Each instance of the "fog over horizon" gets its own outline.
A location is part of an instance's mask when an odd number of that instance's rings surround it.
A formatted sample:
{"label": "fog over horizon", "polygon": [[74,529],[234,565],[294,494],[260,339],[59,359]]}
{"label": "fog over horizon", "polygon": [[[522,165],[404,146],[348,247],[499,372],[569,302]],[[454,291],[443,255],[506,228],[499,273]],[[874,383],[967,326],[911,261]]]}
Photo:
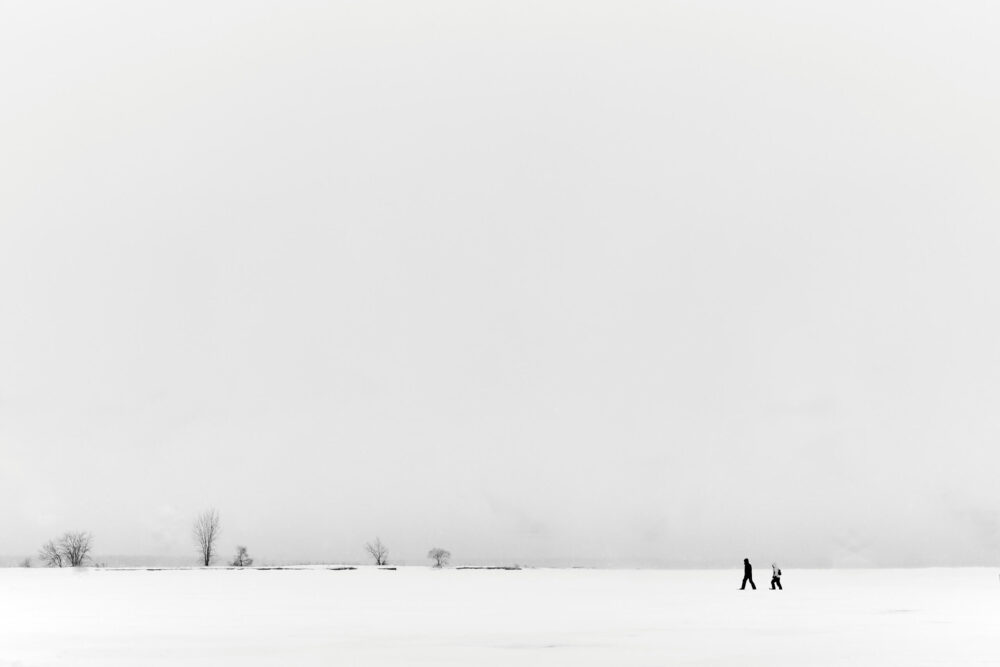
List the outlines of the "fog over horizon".
{"label": "fog over horizon", "polygon": [[380,536],[393,562],[423,563],[430,547],[446,547],[458,562],[628,566],[739,566],[742,557],[794,566],[993,565],[1000,557],[1000,70],[1000,9],[994,3],[603,2],[337,2],[98,2],[6,2],[0,12],[0,494],[0,554],[24,557],[67,529],[93,531],[96,553],[196,559],[190,524],[208,506],[221,512],[223,559],[239,544],[268,561],[363,561],[362,543]]}

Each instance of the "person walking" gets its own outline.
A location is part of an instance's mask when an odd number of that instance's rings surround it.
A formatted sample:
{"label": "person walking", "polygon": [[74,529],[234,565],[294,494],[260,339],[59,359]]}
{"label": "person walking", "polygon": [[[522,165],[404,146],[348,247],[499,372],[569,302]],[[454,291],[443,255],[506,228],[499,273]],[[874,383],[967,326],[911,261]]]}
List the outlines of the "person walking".
{"label": "person walking", "polygon": [[753,590],[757,590],[755,584],[752,578],[752,567],[747,557],[744,560],[744,576],[740,591],[741,590],[744,590],[748,580]]}
{"label": "person walking", "polygon": [[772,576],[770,589],[773,590],[777,587],[778,590],[783,590],[780,579],[781,577],[781,569],[774,563],[772,563]]}

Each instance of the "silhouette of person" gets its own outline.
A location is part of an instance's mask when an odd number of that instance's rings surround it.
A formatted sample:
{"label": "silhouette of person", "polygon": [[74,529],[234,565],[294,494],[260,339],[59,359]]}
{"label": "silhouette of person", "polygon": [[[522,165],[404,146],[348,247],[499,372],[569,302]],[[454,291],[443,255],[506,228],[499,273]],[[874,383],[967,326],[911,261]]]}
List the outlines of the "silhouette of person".
{"label": "silhouette of person", "polygon": [[778,590],[783,590],[780,579],[781,575],[781,570],[777,567],[775,563],[772,563],[772,576],[770,589],[774,591],[776,586]]}
{"label": "silhouette of person", "polygon": [[748,559],[746,557],[744,560],[744,576],[740,591],[741,590],[744,590],[748,580],[753,590],[757,590],[755,584],[752,578],[752,567]]}

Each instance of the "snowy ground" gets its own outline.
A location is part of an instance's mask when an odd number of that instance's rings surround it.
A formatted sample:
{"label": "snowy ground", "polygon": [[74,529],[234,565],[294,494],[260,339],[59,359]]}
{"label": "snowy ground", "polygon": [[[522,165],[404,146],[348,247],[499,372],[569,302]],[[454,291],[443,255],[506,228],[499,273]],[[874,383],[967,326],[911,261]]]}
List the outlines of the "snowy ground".
{"label": "snowy ground", "polygon": [[0,666],[71,665],[75,666],[256,665],[603,665],[730,665],[749,666],[860,665],[1000,665],[1000,580],[996,571],[981,569],[786,571],[784,592],[767,591],[768,569],[758,569],[758,591],[738,591],[742,571],[573,570],[469,571],[402,568],[394,572],[363,568],[354,571],[302,570],[192,570],[150,571],[0,569]]}

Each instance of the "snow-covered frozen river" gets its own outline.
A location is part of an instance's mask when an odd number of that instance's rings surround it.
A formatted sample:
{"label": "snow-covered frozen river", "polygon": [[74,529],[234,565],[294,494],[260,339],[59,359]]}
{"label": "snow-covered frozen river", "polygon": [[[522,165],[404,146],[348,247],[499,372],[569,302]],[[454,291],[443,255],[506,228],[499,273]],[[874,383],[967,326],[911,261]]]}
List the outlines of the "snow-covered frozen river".
{"label": "snow-covered frozen river", "polygon": [[742,571],[584,570],[528,569],[518,571],[440,570],[401,567],[397,570],[167,570],[163,571],[0,569],[0,667],[50,665],[101,666],[209,665],[214,666],[303,665],[650,665],[774,666],[835,665],[1000,665],[1000,580],[994,569],[844,570],[785,570],[784,591],[768,591],[769,568],[756,570],[757,590],[739,591]]}

